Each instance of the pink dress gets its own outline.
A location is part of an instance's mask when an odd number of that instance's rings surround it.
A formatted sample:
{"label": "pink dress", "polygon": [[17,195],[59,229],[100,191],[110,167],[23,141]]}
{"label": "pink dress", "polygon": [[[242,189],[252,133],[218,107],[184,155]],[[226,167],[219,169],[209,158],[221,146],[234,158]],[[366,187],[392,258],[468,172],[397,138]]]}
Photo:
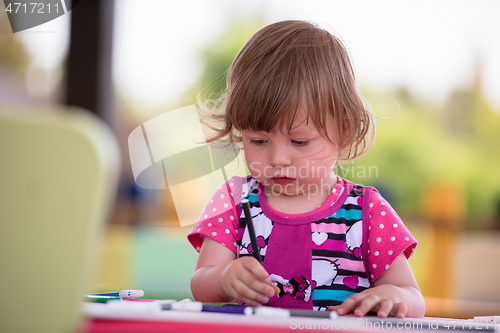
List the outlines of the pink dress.
{"label": "pink dress", "polygon": [[189,240],[196,250],[200,250],[204,237],[208,236],[232,250],[237,257],[251,255],[253,251],[246,226],[244,214],[240,204],[242,199],[248,199],[263,263],[273,282],[280,287],[280,294],[272,297],[268,305],[279,307],[324,310],[329,306],[340,304],[349,296],[369,288],[389,267],[402,251],[408,259],[418,244],[396,213],[375,189],[354,184],[340,177],[326,201],[314,211],[302,214],[286,214],[275,210],[268,205],[263,185],[250,175],[246,177],[234,177],[220,187],[206,206],[199,221],[188,235]]}

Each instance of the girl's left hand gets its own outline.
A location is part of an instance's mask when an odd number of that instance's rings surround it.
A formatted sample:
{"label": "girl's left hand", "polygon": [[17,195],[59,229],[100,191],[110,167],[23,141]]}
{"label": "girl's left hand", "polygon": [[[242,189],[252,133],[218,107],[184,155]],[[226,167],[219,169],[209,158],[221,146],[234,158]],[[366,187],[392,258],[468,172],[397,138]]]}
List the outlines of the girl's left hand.
{"label": "girl's left hand", "polygon": [[406,304],[398,299],[399,287],[392,285],[379,285],[379,286],[364,290],[363,292],[350,296],[340,305],[328,307],[328,310],[334,310],[340,315],[353,314],[359,317],[364,316],[371,311],[375,312],[378,317],[384,318],[390,316],[401,318],[407,317],[408,309]]}
{"label": "girl's left hand", "polygon": [[363,316],[367,314],[371,311],[376,313],[378,317],[384,318],[389,316],[393,316],[403,318],[407,316],[416,317],[423,317],[425,312],[425,302],[409,265],[404,254],[401,253],[394,261],[381,277],[376,280],[373,287],[351,296],[344,300],[342,304],[335,306],[330,306],[328,310],[334,310],[340,315],[353,314],[356,316]]}

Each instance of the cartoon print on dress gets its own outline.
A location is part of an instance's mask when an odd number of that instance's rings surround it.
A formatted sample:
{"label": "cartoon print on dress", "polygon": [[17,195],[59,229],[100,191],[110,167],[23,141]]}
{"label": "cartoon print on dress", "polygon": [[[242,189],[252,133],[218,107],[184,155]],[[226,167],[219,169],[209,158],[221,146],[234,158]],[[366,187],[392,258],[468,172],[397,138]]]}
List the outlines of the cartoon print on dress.
{"label": "cartoon print on dress", "polygon": [[306,302],[308,302],[311,296],[312,291],[315,285],[310,283],[305,276],[301,275],[297,275],[289,280],[287,280],[280,276],[275,274],[271,274],[269,278],[272,283],[279,287],[280,291],[279,295],[274,295],[270,300],[270,305],[276,301],[287,293],[299,300]]}
{"label": "cartoon print on dress", "polygon": [[[260,252],[261,256],[265,256],[273,224],[271,221],[264,216],[262,211],[259,211],[254,217],[252,213],[253,222],[256,236],[257,242],[260,248]],[[245,227],[245,230],[241,240],[240,249],[240,256],[248,255],[252,255],[253,251],[249,234],[247,229]],[[251,208],[251,214],[252,212],[252,206]],[[243,219],[244,214],[242,214]]]}
{"label": "cartoon print on dress", "polygon": [[[251,242],[247,243],[242,240],[242,243],[240,247],[240,254],[249,254],[253,255],[254,252],[252,246]],[[259,247],[261,252],[264,251],[265,254],[265,249],[267,246],[269,239],[269,237],[265,238],[261,235],[260,235],[256,237],[257,243]],[[247,251],[242,251],[243,249]]]}
{"label": "cartoon print on dress", "polygon": [[339,265],[336,263],[338,259],[332,261],[325,259],[312,259],[312,279],[315,287],[320,286],[329,286],[333,285],[334,281],[337,276],[337,270]]}
{"label": "cartoon print on dress", "polygon": [[359,283],[359,279],[358,275],[353,275],[348,277],[344,277],[342,281],[344,285],[352,289],[356,289]]}
{"label": "cartoon print on dress", "polygon": [[[240,186],[241,190],[241,198],[247,198],[249,197],[251,193],[255,193],[258,196],[259,191],[258,184],[256,179],[250,178],[246,177],[248,178],[241,178],[241,184]],[[240,193],[240,192],[236,192],[236,193]]]}
{"label": "cartoon print on dress", "polygon": [[[261,250],[267,246],[268,240],[269,238],[266,239],[261,235],[256,238],[257,242],[258,245]],[[254,251],[253,247],[252,249],[252,245],[251,243],[247,245],[247,251],[251,254],[253,255]]]}
{"label": "cartoon print on dress", "polygon": [[327,240],[328,240],[328,235],[327,233],[319,232],[313,232],[312,235],[312,241],[318,246],[322,244]]}
{"label": "cartoon print on dress", "polygon": [[346,243],[347,249],[351,252],[357,257],[361,257],[362,253],[362,220],[356,222],[347,230],[346,235]]}

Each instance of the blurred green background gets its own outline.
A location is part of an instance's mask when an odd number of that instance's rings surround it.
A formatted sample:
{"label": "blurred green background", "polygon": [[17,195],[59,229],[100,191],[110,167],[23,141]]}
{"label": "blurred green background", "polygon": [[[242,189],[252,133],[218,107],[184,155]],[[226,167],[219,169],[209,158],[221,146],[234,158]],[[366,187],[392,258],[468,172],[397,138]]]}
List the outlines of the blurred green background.
{"label": "blurred green background", "polygon": [[[432,65],[433,57],[444,51],[449,40],[464,38],[469,48],[469,60],[453,74],[459,83],[440,90],[438,74],[427,77],[429,88],[423,92],[403,78],[383,84],[384,74],[379,75],[380,83],[366,73],[366,59],[386,51],[390,54],[401,41],[379,35],[380,40],[370,54],[363,55],[355,34],[350,34],[346,16],[352,21],[354,7],[341,1],[326,2],[312,1],[307,5],[281,1],[255,2],[199,1],[181,5],[176,2],[148,2],[148,6],[162,6],[159,16],[149,17],[140,2],[120,1],[115,8],[115,42],[113,67],[116,90],[113,128],[122,148],[123,172],[114,210],[109,223],[106,241],[102,245],[99,269],[95,279],[95,291],[140,288],[151,298],[190,298],[189,280],[196,262],[197,253],[185,239],[190,227],[180,228],[169,191],[146,190],[136,186],[131,171],[126,139],[133,129],[155,116],[195,102],[199,95],[204,99],[216,99],[224,89],[227,70],[240,48],[257,30],[274,21],[291,18],[323,22],[327,27],[346,32],[347,47],[351,50],[359,85],[378,119],[376,140],[370,152],[356,161],[344,163],[337,168],[337,174],[352,181],[377,187],[393,206],[420,243],[410,262],[425,296],[446,299],[470,300],[500,303],[500,289],[489,282],[498,275],[500,216],[500,103],[490,97],[500,93],[498,57],[484,51],[470,40],[486,38],[481,31],[498,31],[498,24],[483,18],[484,27],[465,37],[468,13],[473,17],[488,15],[499,7],[498,3],[460,1],[420,10],[416,1],[405,6],[392,1],[359,2],[355,10],[384,12],[395,19],[393,28],[404,31],[416,25],[437,27],[439,47],[435,47],[436,40],[427,34],[429,58],[412,58],[412,50],[403,51],[399,56],[409,58],[405,66],[420,68]],[[0,15],[0,101],[16,101],[42,103],[60,103],[64,92],[68,29],[67,17],[39,29],[53,33],[10,33],[4,9]],[[364,26],[364,33],[371,36],[380,19],[374,13],[372,20],[350,23]],[[463,21],[463,30],[449,32],[446,22],[441,22],[446,15],[452,22]],[[485,260],[483,266],[478,267],[462,260]],[[175,90],[168,85],[167,76],[180,84]],[[190,69],[184,72],[164,71],[176,67]],[[405,25],[399,25],[398,17],[411,18]],[[499,49],[499,39],[487,40]],[[438,98],[432,95],[433,89],[441,91]],[[476,243],[483,246],[478,255]],[[165,23],[159,22],[163,14]],[[428,12],[429,16],[417,17]]]}

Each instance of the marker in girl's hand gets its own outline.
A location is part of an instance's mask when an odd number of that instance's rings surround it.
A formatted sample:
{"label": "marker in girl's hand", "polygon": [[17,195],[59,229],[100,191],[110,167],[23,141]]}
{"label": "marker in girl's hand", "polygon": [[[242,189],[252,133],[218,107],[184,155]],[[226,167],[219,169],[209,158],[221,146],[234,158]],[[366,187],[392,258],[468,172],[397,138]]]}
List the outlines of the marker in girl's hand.
{"label": "marker in girl's hand", "polygon": [[[262,265],[263,263],[262,259],[260,255],[260,248],[257,242],[255,231],[253,224],[253,222],[250,211],[250,205],[248,199],[244,199],[241,201],[244,210],[246,222],[252,246],[253,255]],[[268,294],[269,298],[275,295],[279,294],[280,290],[276,285],[272,283],[269,277],[264,281],[274,288],[274,292]]]}
{"label": "marker in girl's hand", "polygon": [[252,247],[253,256],[262,264],[262,259],[260,255],[260,248],[257,242],[256,236],[250,211],[250,207],[248,199],[244,199],[241,201],[244,210],[246,223],[247,225],[250,238]]}

